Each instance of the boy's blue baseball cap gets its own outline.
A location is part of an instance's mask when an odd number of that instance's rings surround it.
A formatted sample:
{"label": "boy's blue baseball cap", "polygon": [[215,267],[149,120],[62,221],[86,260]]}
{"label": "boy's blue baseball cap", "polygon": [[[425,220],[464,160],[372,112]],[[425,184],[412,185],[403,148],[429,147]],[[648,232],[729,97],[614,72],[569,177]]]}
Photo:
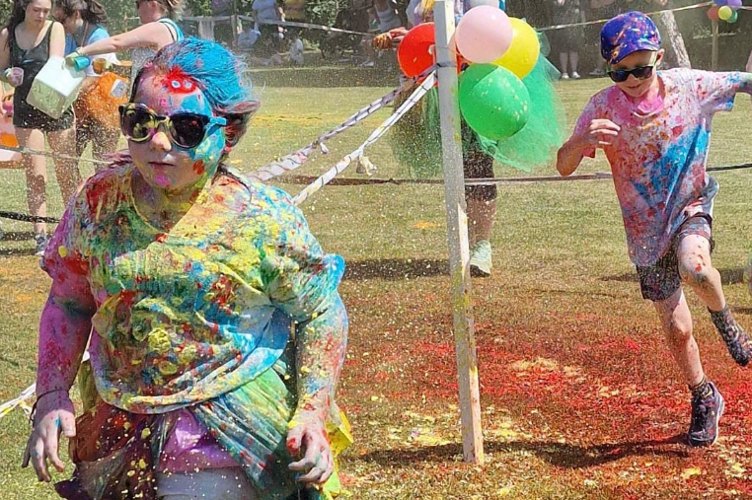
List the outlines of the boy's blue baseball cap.
{"label": "boy's blue baseball cap", "polygon": [[658,51],[661,46],[661,36],[654,22],[647,16],[640,12],[633,11],[614,17],[605,24],[601,32],[601,54],[609,65],[615,64],[631,53],[643,50]]}

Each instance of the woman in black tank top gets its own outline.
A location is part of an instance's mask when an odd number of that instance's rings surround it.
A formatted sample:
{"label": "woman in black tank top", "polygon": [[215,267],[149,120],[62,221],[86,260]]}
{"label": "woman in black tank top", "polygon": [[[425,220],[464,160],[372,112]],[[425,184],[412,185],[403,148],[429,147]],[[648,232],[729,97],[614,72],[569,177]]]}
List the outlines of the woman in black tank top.
{"label": "woman in black tank top", "polygon": [[[47,20],[51,9],[51,0],[14,0],[13,11],[8,25],[0,34],[0,72],[5,80],[15,87],[13,121],[20,146],[43,151],[46,136],[52,150],[56,155],[72,155],[75,139],[72,110],[68,110],[58,119],[54,119],[29,105],[26,100],[35,77],[52,55],[62,57],[64,50],[64,32],[62,24]],[[26,175],[28,206],[32,216],[46,216],[46,157],[35,155],[23,155],[22,160]],[[76,162],[54,158],[55,171],[65,205],[71,199],[82,179]],[[36,254],[41,255],[46,244],[46,227],[44,223],[34,223]]]}

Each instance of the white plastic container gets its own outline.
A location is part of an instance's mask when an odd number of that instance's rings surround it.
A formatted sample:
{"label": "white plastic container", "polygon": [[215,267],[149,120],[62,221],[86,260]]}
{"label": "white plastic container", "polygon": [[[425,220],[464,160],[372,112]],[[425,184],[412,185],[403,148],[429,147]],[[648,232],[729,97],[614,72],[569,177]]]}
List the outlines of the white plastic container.
{"label": "white plastic container", "polygon": [[85,77],[85,73],[65,64],[64,57],[51,56],[35,78],[27,98],[28,104],[50,116],[54,119],[58,119],[74,103]]}

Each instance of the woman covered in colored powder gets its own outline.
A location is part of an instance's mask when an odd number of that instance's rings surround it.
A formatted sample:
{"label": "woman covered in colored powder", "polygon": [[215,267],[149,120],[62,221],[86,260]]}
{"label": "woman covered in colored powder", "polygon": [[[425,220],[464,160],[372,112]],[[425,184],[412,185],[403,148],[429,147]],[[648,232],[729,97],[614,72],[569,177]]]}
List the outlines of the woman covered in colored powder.
{"label": "woman covered in colored powder", "polygon": [[[36,414],[23,465],[32,464],[40,480],[48,481],[47,460],[62,471],[57,441],[60,430],[71,439],[70,455],[77,468],[72,478],[56,485],[59,495],[70,500],[152,499],[265,500],[337,496],[338,486],[332,449],[337,452],[350,436],[333,399],[346,348],[347,316],[337,290],[345,266],[340,256],[324,254],[301,213],[283,191],[247,180],[222,163],[244,133],[249,119],[258,104],[241,82],[242,67],[236,58],[218,44],[191,38],[165,47],[137,76],[129,103],[121,108],[121,128],[128,141],[128,154],[89,179],[68,208],[49,245],[42,264],[54,281],[41,319]],[[84,414],[75,421],[69,393],[88,341],[92,371],[84,380]]]}

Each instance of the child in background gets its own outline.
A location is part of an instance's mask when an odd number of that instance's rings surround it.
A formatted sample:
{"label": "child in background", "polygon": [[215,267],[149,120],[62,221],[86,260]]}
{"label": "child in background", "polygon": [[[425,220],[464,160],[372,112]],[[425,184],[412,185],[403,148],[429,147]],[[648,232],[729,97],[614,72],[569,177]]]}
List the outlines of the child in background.
{"label": "child in background", "polygon": [[692,410],[688,439],[690,446],[712,445],[718,439],[718,423],[724,409],[724,400],[717,388],[705,377],[693,331],[692,318],[682,288],[683,283],[691,287],[709,309],[711,318],[734,360],[745,367],[752,357],[752,346],[746,333],[733,317],[725,300],[718,271],[712,266],[710,257],[714,244],[711,234],[713,201],[719,184],[706,173],[711,121],[715,112],[731,110],[736,92],[752,93],[752,75],[741,73],[717,73],[679,68],[656,73],[664,54],[659,33],[651,19],[640,12],[630,12],[615,17],[605,24],[601,33],[601,52],[608,65],[608,73],[615,84],[592,97],[576,124],[574,133],[559,151],[557,169],[564,177],[572,174],[585,156],[594,157],[596,148],[603,149],[611,166],[625,226],[630,256],[637,268],[643,297],[653,302],[668,340],[670,350],[690,389]]}
{"label": "child in background", "polygon": [[293,38],[291,42],[290,49],[290,60],[293,65],[302,66],[304,63],[304,44],[300,38],[300,34],[297,30],[293,32]]}

